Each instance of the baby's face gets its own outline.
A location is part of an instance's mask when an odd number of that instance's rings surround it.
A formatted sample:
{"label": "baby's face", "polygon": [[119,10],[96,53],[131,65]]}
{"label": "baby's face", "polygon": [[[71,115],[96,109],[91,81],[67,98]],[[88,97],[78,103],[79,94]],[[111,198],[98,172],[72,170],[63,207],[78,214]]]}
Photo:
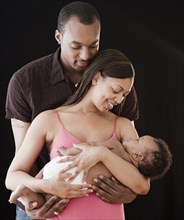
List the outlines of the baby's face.
{"label": "baby's face", "polygon": [[131,155],[132,154],[136,154],[134,153],[141,154],[139,153],[143,154],[146,150],[152,150],[150,151],[155,150],[153,151],[158,150],[157,144],[155,142],[153,137],[146,135],[144,136],[143,136],[139,138],[129,138],[123,141],[123,145],[125,150]]}

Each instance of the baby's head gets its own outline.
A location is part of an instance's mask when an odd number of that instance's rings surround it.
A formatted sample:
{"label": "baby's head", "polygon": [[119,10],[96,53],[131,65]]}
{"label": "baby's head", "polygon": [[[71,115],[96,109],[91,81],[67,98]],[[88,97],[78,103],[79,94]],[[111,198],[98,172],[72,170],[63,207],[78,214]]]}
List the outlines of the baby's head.
{"label": "baby's head", "polygon": [[145,177],[147,177],[151,178],[151,180],[160,178],[161,177],[165,175],[165,174],[169,169],[172,163],[172,155],[170,150],[166,142],[162,139],[158,138],[158,139],[147,135],[136,139],[131,138],[124,141],[123,145],[125,149],[129,155],[131,159],[134,164]]}

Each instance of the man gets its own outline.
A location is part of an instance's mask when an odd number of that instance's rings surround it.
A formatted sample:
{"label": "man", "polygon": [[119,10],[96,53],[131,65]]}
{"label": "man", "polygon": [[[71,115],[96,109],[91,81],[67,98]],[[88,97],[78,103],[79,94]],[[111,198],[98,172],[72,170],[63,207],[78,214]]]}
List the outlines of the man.
{"label": "man", "polygon": [[[74,93],[84,71],[87,66],[99,49],[101,23],[99,15],[95,8],[87,3],[81,2],[74,2],[62,8],[59,14],[58,21],[58,26],[55,35],[56,40],[60,46],[57,51],[53,54],[43,57],[28,64],[23,67],[15,73],[10,81],[7,94],[6,109],[6,118],[11,120],[12,128],[15,140],[16,152],[20,147],[26,133],[33,119],[42,111],[56,107],[63,104],[70,95]],[[96,178],[94,183],[96,186],[96,191],[99,195],[101,199],[111,203],[126,203],[131,201],[136,197],[133,193],[118,182],[108,179],[104,177],[103,180]],[[60,198],[53,197],[42,207],[38,209],[25,208],[32,218],[49,218],[53,217],[53,210],[60,210],[61,213],[66,205]],[[136,94],[134,90],[128,96],[123,109],[122,115],[133,121],[138,118],[138,107]],[[49,159],[47,152],[42,152],[38,161],[37,166],[31,171],[34,176],[37,172]],[[24,215],[24,212],[19,215],[20,209],[17,213],[17,219],[30,219]]]}

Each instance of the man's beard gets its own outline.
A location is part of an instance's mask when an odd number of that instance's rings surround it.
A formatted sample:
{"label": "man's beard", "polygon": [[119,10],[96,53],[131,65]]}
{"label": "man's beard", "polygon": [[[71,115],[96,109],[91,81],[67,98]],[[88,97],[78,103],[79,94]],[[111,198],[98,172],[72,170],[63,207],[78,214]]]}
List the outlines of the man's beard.
{"label": "man's beard", "polygon": [[84,72],[86,68],[87,67],[80,67],[76,64],[75,63],[74,68],[76,72],[81,74],[82,76]]}

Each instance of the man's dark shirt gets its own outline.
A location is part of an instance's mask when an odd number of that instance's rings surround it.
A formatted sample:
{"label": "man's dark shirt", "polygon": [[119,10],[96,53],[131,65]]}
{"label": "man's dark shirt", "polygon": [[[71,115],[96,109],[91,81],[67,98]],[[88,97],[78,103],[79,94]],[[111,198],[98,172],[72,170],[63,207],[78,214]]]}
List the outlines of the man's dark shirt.
{"label": "man's dark shirt", "polygon": [[[56,49],[58,50],[54,53],[31,62],[26,65],[19,70],[15,73],[13,75],[9,83],[7,95],[6,106],[6,119],[14,118],[26,122],[30,122],[41,112],[45,110],[52,109],[60,106],[75,92],[76,88],[67,77],[64,73],[60,61],[60,49]],[[139,111],[137,97],[134,87],[131,93],[127,96],[125,104],[121,116],[127,117],[131,120],[137,120],[139,116]],[[49,159],[48,156],[46,163]],[[43,166],[42,164],[40,168]]]}

